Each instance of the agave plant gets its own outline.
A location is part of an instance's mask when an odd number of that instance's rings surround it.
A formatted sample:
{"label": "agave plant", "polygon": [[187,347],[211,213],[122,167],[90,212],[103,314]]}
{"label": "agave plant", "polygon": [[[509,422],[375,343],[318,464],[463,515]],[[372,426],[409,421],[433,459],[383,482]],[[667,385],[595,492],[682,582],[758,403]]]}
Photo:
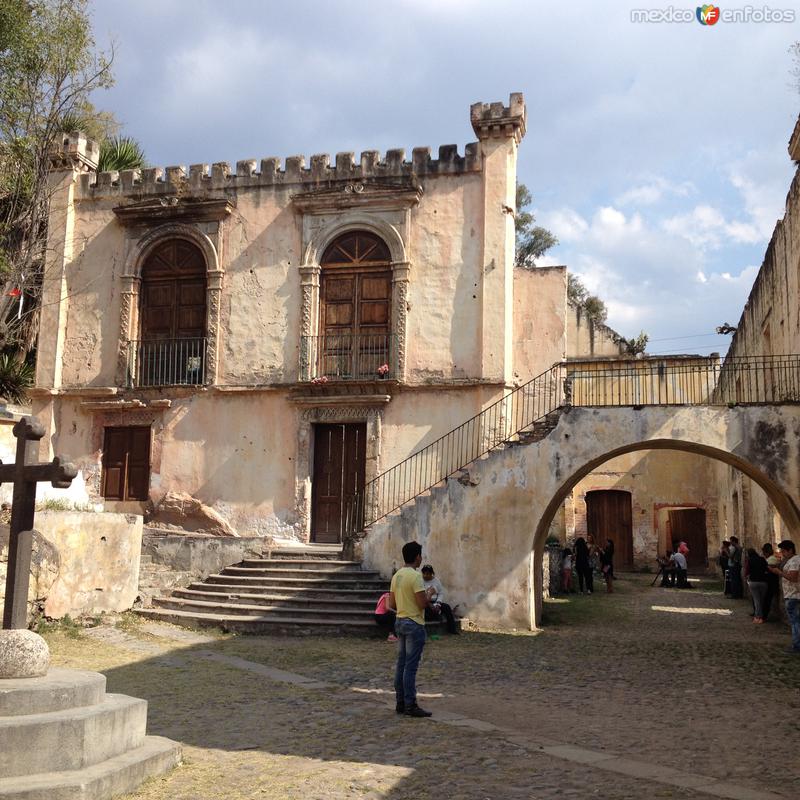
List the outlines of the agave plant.
{"label": "agave plant", "polygon": [[134,138],[122,136],[106,139],[101,142],[97,172],[115,171],[142,168],[145,164],[145,155],[140,145]]}
{"label": "agave plant", "polygon": [[25,361],[20,361],[10,354],[4,353],[0,355],[0,397],[8,402],[17,404],[27,402],[27,389],[33,385],[35,374],[35,366]]}

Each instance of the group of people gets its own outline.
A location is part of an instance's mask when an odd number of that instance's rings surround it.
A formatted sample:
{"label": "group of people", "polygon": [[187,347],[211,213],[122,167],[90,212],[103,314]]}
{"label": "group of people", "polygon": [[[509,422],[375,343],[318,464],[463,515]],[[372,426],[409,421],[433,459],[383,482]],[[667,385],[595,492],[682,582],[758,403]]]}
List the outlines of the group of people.
{"label": "group of people", "polygon": [[775,548],[769,542],[762,545],[760,554],[755,548],[742,549],[736,536],[732,536],[729,540],[723,541],[718,560],[723,573],[725,595],[737,599],[743,597],[743,584],[746,580],[753,605],[753,624],[762,624],[770,618],[771,610],[777,605],[776,600],[782,590],[787,615],[792,629],[792,652],[800,652],[800,559],[792,540],[784,540]]}
{"label": "group of people", "polygon": [[607,538],[605,547],[601,548],[595,544],[592,534],[588,534],[586,538],[578,537],[574,543],[574,549],[567,547],[562,550],[561,559],[561,580],[562,590],[566,593],[573,591],[573,575],[577,574],[580,594],[592,594],[594,587],[594,572],[599,566],[601,574],[606,584],[606,591],[612,594],[614,577],[614,542]]}
{"label": "group of people", "polygon": [[681,541],[673,544],[673,550],[667,550],[664,559],[658,559],[662,580],[660,585],[664,587],[689,588],[688,573],[688,562],[689,548],[685,541]]}
{"label": "group of people", "polygon": [[[428,564],[422,567],[421,574],[424,590],[429,601],[424,610],[424,621],[444,621],[447,633],[458,634],[458,629],[452,607],[445,600],[445,590],[441,582],[436,576],[432,565]],[[381,595],[375,609],[375,620],[378,625],[390,631],[386,641],[394,642],[398,641],[395,629],[397,615],[393,607],[389,607],[390,591]]]}

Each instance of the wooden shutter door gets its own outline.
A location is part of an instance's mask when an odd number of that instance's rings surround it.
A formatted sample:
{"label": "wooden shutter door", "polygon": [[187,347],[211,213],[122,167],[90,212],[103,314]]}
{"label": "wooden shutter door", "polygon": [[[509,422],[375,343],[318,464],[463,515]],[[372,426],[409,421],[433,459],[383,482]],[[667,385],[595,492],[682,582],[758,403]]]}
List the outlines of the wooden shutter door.
{"label": "wooden shutter door", "polygon": [[344,446],[345,425],[316,425],[314,441],[314,468],[312,490],[312,541],[320,543],[335,543],[340,541],[341,522]]}
{"label": "wooden shutter door", "polygon": [[123,500],[125,496],[126,465],[128,436],[126,428],[106,428],[104,440],[103,463],[103,480],[102,493],[104,498],[114,500]]}
{"label": "wooden shutter door", "polygon": [[126,499],[135,500],[147,500],[149,495],[150,459],[150,449],[151,429],[147,427],[135,427],[129,429],[127,492]]}

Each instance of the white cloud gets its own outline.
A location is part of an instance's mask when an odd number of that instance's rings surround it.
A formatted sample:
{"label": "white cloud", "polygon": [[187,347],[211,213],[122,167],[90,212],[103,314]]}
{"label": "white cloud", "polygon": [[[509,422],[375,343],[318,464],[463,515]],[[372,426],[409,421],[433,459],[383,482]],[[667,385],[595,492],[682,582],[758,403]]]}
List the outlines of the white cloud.
{"label": "white cloud", "polygon": [[662,176],[652,176],[644,182],[627,190],[615,198],[615,203],[622,206],[629,205],[639,206],[644,205],[653,205],[668,196],[684,197],[696,192],[696,188],[691,181],[674,182]]}

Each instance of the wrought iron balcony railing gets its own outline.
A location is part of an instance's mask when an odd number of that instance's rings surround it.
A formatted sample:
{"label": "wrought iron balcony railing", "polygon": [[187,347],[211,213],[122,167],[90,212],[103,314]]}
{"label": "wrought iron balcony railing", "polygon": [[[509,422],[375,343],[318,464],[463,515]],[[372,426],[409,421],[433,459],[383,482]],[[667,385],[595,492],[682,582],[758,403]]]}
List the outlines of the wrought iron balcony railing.
{"label": "wrought iron balcony railing", "polygon": [[190,385],[203,385],[206,379],[206,348],[207,340],[204,336],[191,338],[138,340],[131,340],[128,344],[128,386],[137,388],[148,387]]}
{"label": "wrought iron balcony railing", "polygon": [[369,380],[392,379],[397,377],[396,366],[397,361],[396,336],[392,334],[329,334],[315,336],[303,336],[301,342],[301,376],[306,380],[316,381],[331,380]]}

